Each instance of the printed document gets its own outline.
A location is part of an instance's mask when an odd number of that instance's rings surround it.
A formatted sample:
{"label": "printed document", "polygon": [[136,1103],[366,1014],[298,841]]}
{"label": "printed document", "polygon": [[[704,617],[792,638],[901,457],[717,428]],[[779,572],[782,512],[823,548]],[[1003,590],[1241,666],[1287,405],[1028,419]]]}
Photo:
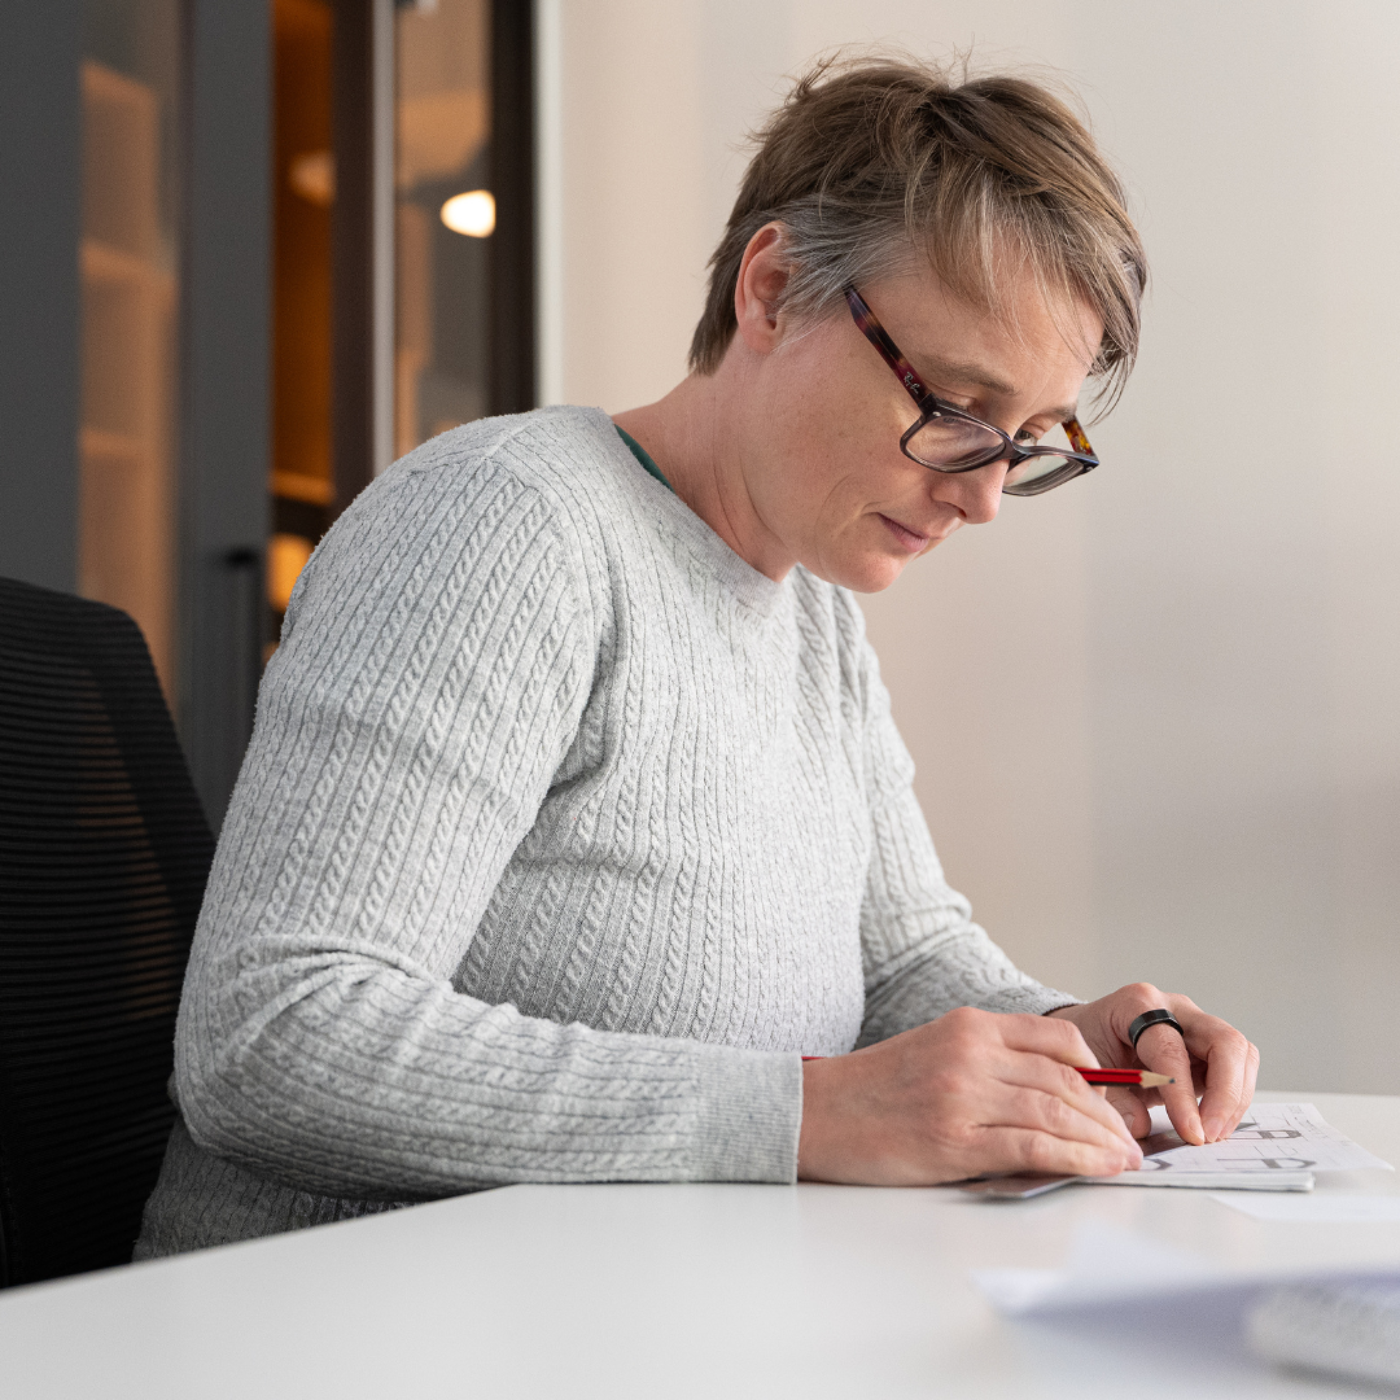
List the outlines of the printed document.
{"label": "printed document", "polygon": [[1317,1171],[1392,1169],[1390,1165],[1362,1148],[1326,1123],[1313,1104],[1254,1104],[1231,1138],[1223,1142],[1196,1147],[1187,1145],[1171,1128],[1163,1106],[1152,1109],[1153,1134],[1143,1141],[1144,1163],[1140,1169],[1107,1178],[1021,1174],[984,1178],[960,1184],[960,1190],[992,1199],[1028,1199],[1077,1182],[1096,1185],[1288,1192],[1311,1192]]}
{"label": "printed document", "polygon": [[[1177,1179],[1207,1175],[1226,1178],[1222,1184],[1245,1186],[1244,1177],[1259,1178],[1261,1186],[1271,1177],[1321,1171],[1372,1169],[1391,1169],[1390,1165],[1364,1149],[1327,1124],[1312,1104],[1254,1104],[1229,1140],[1202,1146],[1188,1146],[1170,1129],[1154,1134],[1142,1143],[1145,1156],[1142,1168],[1110,1178],[1094,1178],[1097,1183],[1118,1185],[1173,1184],[1192,1185],[1198,1182]],[[1154,1128],[1159,1120],[1154,1109]]]}

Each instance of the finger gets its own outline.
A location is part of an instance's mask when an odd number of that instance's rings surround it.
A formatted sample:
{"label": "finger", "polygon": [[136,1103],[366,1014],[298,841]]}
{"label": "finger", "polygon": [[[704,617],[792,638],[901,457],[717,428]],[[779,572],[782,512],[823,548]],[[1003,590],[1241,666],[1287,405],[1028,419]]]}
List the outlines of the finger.
{"label": "finger", "polygon": [[1147,1136],[1152,1128],[1147,1096],[1127,1086],[1109,1086],[1107,1096],[1109,1104],[1123,1119],[1131,1135],[1136,1139]]}
{"label": "finger", "polygon": [[1072,1021],[1036,1016],[1014,1014],[997,1017],[997,1021],[1003,1042],[1012,1049],[1041,1055],[1067,1065],[1088,1068],[1100,1068],[1100,1061],[1091,1049],[1078,1027]]}
{"label": "finger", "polygon": [[1007,1062],[1002,1077],[1013,1083],[1056,1094],[1068,1104],[1106,1126],[1129,1145],[1134,1155],[1138,1153],[1135,1136],[1121,1113],[1070,1067],[1098,1067],[1099,1062],[1074,1022],[1039,1017],[1013,1015],[996,1018],[1004,1043],[1021,1057]]}
{"label": "finger", "polygon": [[[1057,1097],[1035,1091],[999,1086],[983,1105],[985,1112],[976,1129],[981,1133],[1001,1129],[1018,1135],[1008,1140],[1023,1148],[1037,1142],[1032,1158],[1018,1157],[1009,1161],[998,1160],[996,1170],[1077,1171],[1105,1175],[1140,1166],[1140,1153],[1115,1133],[1073,1110]],[[1062,1143],[1061,1154],[1071,1149],[1078,1154],[1078,1166],[1048,1165],[1046,1155],[1052,1142]]]}
{"label": "finger", "polygon": [[1117,1144],[1090,1143],[1081,1140],[1064,1138],[1035,1128],[996,1124],[981,1128],[976,1144],[979,1159],[992,1164],[986,1170],[1005,1172],[1031,1172],[1039,1174],[1066,1174],[1078,1176],[1112,1176],[1131,1168],[1131,1161]]}
{"label": "finger", "polygon": [[[1106,1098],[1085,1082],[1076,1070],[1040,1054],[1013,1052],[997,1068],[996,1079],[1014,1092],[1035,1094],[1038,1100],[1055,1101],[1064,1117],[1054,1120],[1044,1116],[1052,1110],[1043,1109],[1037,1118],[1004,1120],[1010,1125],[1027,1125],[1050,1131],[1059,1131],[1055,1124],[1062,1122],[1066,1130],[1060,1135],[1083,1138],[1093,1125],[1092,1140],[1098,1140],[1098,1134],[1107,1133],[1133,1157],[1140,1159],[1140,1149],[1123,1117]],[[983,1122],[991,1120],[979,1114]]]}
{"label": "finger", "polygon": [[1148,1027],[1140,1036],[1136,1049],[1137,1057],[1146,1069],[1171,1076],[1176,1082],[1160,1087],[1159,1091],[1173,1126],[1184,1141],[1193,1145],[1200,1145],[1207,1141],[1194,1092],[1191,1059],[1186,1042],[1180,1033],[1165,1024]]}
{"label": "finger", "polygon": [[1200,1114],[1207,1141],[1217,1141],[1229,1136],[1247,1111],[1253,1097],[1258,1068],[1258,1051],[1240,1032],[1217,1018],[1201,1017],[1206,1024],[1191,1027],[1191,1048],[1195,1056],[1206,1063],[1205,1091],[1200,1104]]}

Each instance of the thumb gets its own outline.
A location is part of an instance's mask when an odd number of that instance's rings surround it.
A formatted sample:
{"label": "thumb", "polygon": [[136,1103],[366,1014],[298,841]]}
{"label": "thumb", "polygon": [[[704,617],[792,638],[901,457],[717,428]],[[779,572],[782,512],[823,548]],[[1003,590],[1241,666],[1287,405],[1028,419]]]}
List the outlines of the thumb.
{"label": "thumb", "polygon": [[1108,1086],[1107,1096],[1109,1102],[1122,1116],[1129,1131],[1136,1140],[1148,1136],[1151,1127],[1150,1112],[1140,1097],[1129,1086]]}

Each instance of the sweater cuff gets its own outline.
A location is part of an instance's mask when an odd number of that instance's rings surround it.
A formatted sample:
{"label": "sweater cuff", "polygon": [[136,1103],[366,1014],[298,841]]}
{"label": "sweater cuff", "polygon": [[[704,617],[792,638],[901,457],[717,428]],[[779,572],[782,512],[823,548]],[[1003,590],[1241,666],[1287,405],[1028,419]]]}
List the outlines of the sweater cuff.
{"label": "sweater cuff", "polygon": [[1025,987],[1008,989],[988,999],[984,1004],[984,1009],[1002,1013],[1044,1015],[1067,1006],[1082,1004],[1081,999],[1057,990],[1036,984]]}
{"label": "sweater cuff", "polygon": [[796,1181],[798,1140],[801,1126],[803,1081],[801,1056],[796,1053],[772,1053],[706,1045],[698,1046],[698,1089],[700,1104],[693,1158],[693,1179],[703,1181],[791,1183]]}
{"label": "sweater cuff", "polygon": [[1045,1015],[1066,1007],[1086,1004],[1083,999],[1072,997],[1062,993],[1051,992],[1051,988],[1046,990],[1049,994],[1046,1004],[1038,1014]]}

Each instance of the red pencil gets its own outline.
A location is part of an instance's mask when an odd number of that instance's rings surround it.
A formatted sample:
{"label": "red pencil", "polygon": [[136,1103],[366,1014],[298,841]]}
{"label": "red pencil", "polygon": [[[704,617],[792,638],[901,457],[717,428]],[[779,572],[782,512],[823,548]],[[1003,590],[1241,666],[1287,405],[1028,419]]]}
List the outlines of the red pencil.
{"label": "red pencil", "polygon": [[[1156,1087],[1177,1082],[1174,1078],[1159,1073],[1137,1069],[1076,1067],[1077,1072],[1091,1085],[1124,1085],[1142,1087]],[[804,1055],[801,1059],[805,1062],[820,1060],[826,1057]]]}
{"label": "red pencil", "polygon": [[1125,1085],[1145,1087],[1155,1087],[1176,1082],[1173,1077],[1153,1072],[1135,1069],[1105,1068],[1096,1069],[1077,1067],[1077,1071],[1089,1084],[1106,1085]]}

